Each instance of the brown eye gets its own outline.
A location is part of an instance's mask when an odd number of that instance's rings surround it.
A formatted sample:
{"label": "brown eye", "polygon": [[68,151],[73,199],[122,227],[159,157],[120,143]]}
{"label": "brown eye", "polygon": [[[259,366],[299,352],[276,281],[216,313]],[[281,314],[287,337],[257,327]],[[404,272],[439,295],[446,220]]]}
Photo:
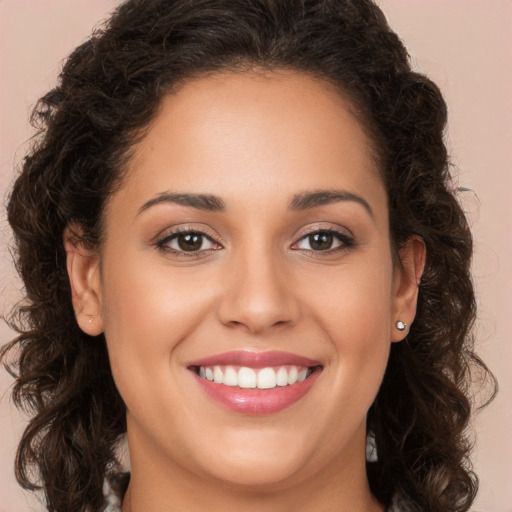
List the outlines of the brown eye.
{"label": "brown eye", "polygon": [[328,232],[318,232],[308,236],[308,241],[311,249],[317,251],[321,251],[331,249],[333,244],[334,238],[333,234]]}
{"label": "brown eye", "polygon": [[201,252],[220,248],[219,244],[215,243],[211,238],[202,232],[192,231],[183,231],[181,232],[176,232],[167,236],[157,243],[156,245],[160,250],[176,253],[199,253]]}
{"label": "brown eye", "polygon": [[201,249],[203,244],[203,235],[196,233],[180,233],[177,237],[177,243],[179,248],[184,251],[197,251]]}
{"label": "brown eye", "polygon": [[353,238],[341,232],[334,230],[325,229],[312,232],[302,237],[292,248],[296,249],[317,252],[329,252],[337,250],[349,249],[355,246]]}

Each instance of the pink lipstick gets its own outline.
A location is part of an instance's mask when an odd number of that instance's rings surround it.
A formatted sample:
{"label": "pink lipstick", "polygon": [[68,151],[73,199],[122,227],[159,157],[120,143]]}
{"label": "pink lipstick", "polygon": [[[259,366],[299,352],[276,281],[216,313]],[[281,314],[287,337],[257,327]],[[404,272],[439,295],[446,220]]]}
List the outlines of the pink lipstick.
{"label": "pink lipstick", "polygon": [[212,398],[233,411],[249,414],[265,414],[278,412],[288,407],[306,395],[313,385],[321,372],[322,365],[317,361],[294,354],[278,351],[257,352],[243,351],[233,351],[190,362],[188,367],[195,375],[196,380],[203,390]]}

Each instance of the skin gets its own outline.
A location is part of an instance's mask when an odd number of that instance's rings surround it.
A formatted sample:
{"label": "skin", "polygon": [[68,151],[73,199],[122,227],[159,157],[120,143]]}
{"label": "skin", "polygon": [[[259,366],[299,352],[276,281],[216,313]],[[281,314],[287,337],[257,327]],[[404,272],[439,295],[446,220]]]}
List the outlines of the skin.
{"label": "skin", "polygon": [[[225,73],[189,82],[165,98],[144,139],[137,145],[124,183],[110,199],[105,210],[104,241],[99,251],[91,251],[68,239],[66,245],[74,305],[81,328],[90,335],[105,333],[115,382],[126,404],[132,478],[122,511],[289,511],[383,511],[370,492],[365,471],[366,414],[378,391],[386,367],[391,342],[399,342],[407,335],[394,327],[398,318],[410,325],[415,315],[417,288],[425,257],[423,244],[413,237],[394,259],[389,236],[387,196],[364,129],[351,113],[347,102],[327,84],[298,73],[280,71],[271,73]],[[233,350],[286,351],[320,361],[324,368],[311,389],[300,401],[277,413],[253,416],[232,412],[203,393],[188,366],[189,361]],[[205,232],[212,240],[187,256],[157,245],[176,227]],[[224,202],[225,211],[211,211],[157,199],[164,193],[214,194]],[[295,195],[324,190],[345,191],[361,199],[346,198],[299,210],[289,208]],[[344,235],[328,251],[313,250],[307,232],[334,228]]]}

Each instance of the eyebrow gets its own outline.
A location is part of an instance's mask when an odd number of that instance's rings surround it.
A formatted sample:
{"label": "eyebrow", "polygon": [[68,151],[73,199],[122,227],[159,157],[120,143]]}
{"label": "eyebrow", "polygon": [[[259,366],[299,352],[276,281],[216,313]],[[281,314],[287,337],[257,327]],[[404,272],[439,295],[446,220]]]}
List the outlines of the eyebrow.
{"label": "eyebrow", "polygon": [[138,214],[139,214],[153,206],[162,203],[174,203],[179,205],[192,207],[197,209],[216,212],[221,212],[226,210],[224,201],[218,197],[213,195],[203,194],[177,193],[163,192],[156,197],[148,201],[139,209]]}
{"label": "eyebrow", "polygon": [[372,209],[368,202],[361,196],[345,190],[321,190],[317,191],[305,192],[295,195],[291,202],[289,207],[291,210],[298,211],[325,205],[337,202],[348,201],[355,202],[363,206],[369,215],[374,219],[374,214]]}
{"label": "eyebrow", "polygon": [[[363,206],[370,216],[374,218],[373,210],[365,199],[358,195],[345,190],[321,190],[319,191],[303,192],[295,195],[289,205],[289,209],[293,211],[300,211],[337,202],[350,201],[355,202]],[[223,212],[227,209],[224,201],[218,196],[206,194],[184,193],[177,193],[163,192],[154,198],[148,201],[139,209],[138,214],[139,214],[155,205],[163,203],[172,203],[184,206],[192,207],[197,209],[215,212]]]}

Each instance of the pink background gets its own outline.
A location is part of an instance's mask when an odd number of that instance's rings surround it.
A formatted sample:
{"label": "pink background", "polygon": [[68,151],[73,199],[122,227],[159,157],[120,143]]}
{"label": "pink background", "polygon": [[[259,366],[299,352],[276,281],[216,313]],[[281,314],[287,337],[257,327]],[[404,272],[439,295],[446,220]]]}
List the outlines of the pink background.
{"label": "pink background", "polygon": [[[501,391],[495,402],[475,419],[474,428],[478,436],[474,459],[482,486],[474,509],[489,512],[512,512],[512,346],[507,329],[512,312],[512,70],[512,0],[379,0],[393,27],[404,39],[418,69],[430,75],[444,91],[450,110],[448,142],[453,162],[458,168],[460,185],[472,189],[463,202],[472,222],[476,245],[474,270],[479,302],[478,351],[499,378]],[[4,197],[13,179],[13,167],[21,160],[32,132],[28,122],[29,113],[37,98],[54,84],[62,60],[118,2],[110,0],[0,0],[0,197]],[[24,424],[23,417],[10,406],[8,392],[11,381],[6,372],[0,370],[0,512],[43,511],[44,507],[17,487],[12,470],[16,443]],[[5,314],[19,296],[20,285],[13,270],[8,251],[10,234],[3,210],[0,215],[0,314]],[[12,332],[0,321],[0,345],[12,338]]]}

